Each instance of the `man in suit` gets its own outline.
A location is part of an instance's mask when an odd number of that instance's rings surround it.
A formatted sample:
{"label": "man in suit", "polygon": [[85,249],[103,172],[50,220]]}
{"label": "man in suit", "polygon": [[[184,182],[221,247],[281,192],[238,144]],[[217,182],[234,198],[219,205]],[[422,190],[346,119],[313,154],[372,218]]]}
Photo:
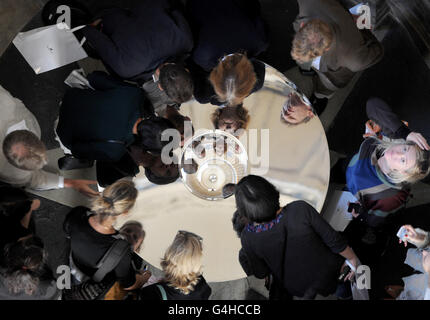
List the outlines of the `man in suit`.
{"label": "man in suit", "polygon": [[296,32],[293,41],[291,55],[297,63],[305,68],[311,68],[317,73],[314,77],[314,94],[311,98],[311,102],[317,113],[321,114],[327,105],[328,99],[332,97],[335,91],[346,86],[351,80],[356,72],[363,71],[380,61],[384,51],[382,46],[369,30],[360,30],[350,13],[336,0],[298,0],[299,8],[299,14],[293,25]]}
{"label": "man in suit", "polygon": [[117,74],[120,78],[142,82],[150,80],[153,73],[162,64],[187,54],[193,49],[193,40],[190,28],[182,13],[182,9],[178,1],[162,0],[145,0],[131,10],[119,8],[111,8],[101,13],[101,19],[96,20],[90,25],[81,30],[89,44],[109,69],[111,73]]}
{"label": "man in suit", "polygon": [[40,139],[41,135],[41,130],[36,118],[24,105],[20,100],[15,98],[0,85],[0,107],[1,111],[0,124],[0,144],[3,148],[0,152],[0,181],[19,187],[24,186],[34,190],[44,190],[66,188],[72,188],[86,195],[97,195],[98,193],[91,189],[89,185],[97,183],[95,181],[85,180],[66,179],[61,175],[43,170],[47,162],[46,147]]}

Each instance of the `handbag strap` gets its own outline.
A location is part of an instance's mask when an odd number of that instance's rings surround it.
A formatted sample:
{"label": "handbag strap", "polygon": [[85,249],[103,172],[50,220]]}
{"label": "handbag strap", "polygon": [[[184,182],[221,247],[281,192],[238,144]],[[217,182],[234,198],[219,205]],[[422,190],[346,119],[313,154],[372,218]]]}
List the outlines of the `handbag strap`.
{"label": "handbag strap", "polygon": [[168,300],[167,297],[166,291],[165,290],[163,286],[158,284],[156,285],[160,292],[162,296],[162,300]]}
{"label": "handbag strap", "polygon": [[105,254],[100,260],[97,264],[97,272],[91,277],[94,281],[98,282],[102,281],[106,274],[112,271],[118,265],[121,260],[130,250],[130,244],[125,240],[121,239],[117,239],[111,246]]}

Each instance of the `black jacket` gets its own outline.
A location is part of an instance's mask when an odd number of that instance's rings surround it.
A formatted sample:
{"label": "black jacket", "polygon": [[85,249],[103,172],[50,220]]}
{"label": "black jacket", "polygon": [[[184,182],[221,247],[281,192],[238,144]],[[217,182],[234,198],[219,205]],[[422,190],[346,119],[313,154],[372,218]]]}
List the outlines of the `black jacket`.
{"label": "black jacket", "polygon": [[254,57],[263,52],[268,46],[268,42],[262,18],[260,12],[260,5],[258,0],[189,0],[187,3],[187,14],[193,31],[195,44],[192,54],[192,60],[207,72],[217,65],[218,61],[223,55],[243,51],[247,52],[248,57]]}
{"label": "black jacket", "polygon": [[[113,79],[103,72],[95,72],[88,76],[89,83],[95,90],[73,88],[67,91],[63,99],[60,109],[57,133],[63,144],[72,151],[72,154],[78,158],[94,160],[111,161],[119,161],[126,152],[125,145],[130,145],[135,139],[132,129],[138,118],[145,114],[144,109],[152,109],[142,90]],[[107,140],[117,140],[125,144],[107,142]]]}
{"label": "black jacket", "polygon": [[295,201],[283,208],[281,212],[273,222],[266,224],[267,228],[262,230],[263,225],[257,228],[249,224],[242,232],[241,237],[242,247],[254,274],[258,279],[273,274],[276,282],[288,291],[290,295],[299,296],[321,294],[325,296],[334,292],[337,284],[337,278],[344,260],[338,253],[346,249],[347,244],[343,237],[330,226],[313,207],[303,201]]}
{"label": "black jacket", "polygon": [[192,35],[188,25],[180,10],[171,6],[168,0],[143,0],[139,6],[130,10],[118,8],[107,10],[102,16],[102,30],[89,26],[83,29],[83,34],[104,62],[121,78],[130,79],[138,76],[148,80],[155,69],[169,58],[191,52],[193,45]]}

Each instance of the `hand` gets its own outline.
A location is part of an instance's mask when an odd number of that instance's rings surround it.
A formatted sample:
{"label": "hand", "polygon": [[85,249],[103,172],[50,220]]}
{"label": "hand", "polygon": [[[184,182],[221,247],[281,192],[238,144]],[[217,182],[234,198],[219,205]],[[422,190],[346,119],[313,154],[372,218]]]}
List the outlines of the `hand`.
{"label": "hand", "polygon": [[411,132],[407,137],[406,139],[407,141],[411,141],[417,144],[421,149],[426,150],[430,150],[430,147],[425,138],[419,133],[415,132]]}
{"label": "hand", "polygon": [[39,209],[41,203],[40,200],[36,199],[34,199],[33,201],[32,199],[31,211],[35,211],[35,210]]}
{"label": "hand", "polygon": [[[356,270],[358,266],[358,262],[357,258],[347,260],[352,264],[353,267],[354,265],[354,269],[355,270],[350,269],[352,270],[344,277],[344,282],[348,280],[351,281],[355,275],[355,271],[353,271]],[[341,268],[341,273],[345,267],[348,266],[345,261]]]}
{"label": "hand", "polygon": [[[427,251],[423,251],[422,254],[422,263],[424,271],[429,274],[430,272],[430,253]],[[430,282],[430,279],[429,280]]]}
{"label": "hand", "polygon": [[[417,233],[414,228],[410,225],[404,225],[403,227],[407,230],[407,234],[405,236],[409,241],[410,242],[417,245],[421,242],[425,240],[425,235]],[[399,239],[399,243],[400,243],[404,242],[404,246],[406,247],[408,243],[408,241]]]}
{"label": "hand", "polygon": [[93,185],[97,185],[97,181],[93,180],[87,180],[69,179],[65,179],[64,182],[64,186],[67,187],[72,188],[81,193],[89,197],[98,196],[99,192],[95,191],[88,186]]}

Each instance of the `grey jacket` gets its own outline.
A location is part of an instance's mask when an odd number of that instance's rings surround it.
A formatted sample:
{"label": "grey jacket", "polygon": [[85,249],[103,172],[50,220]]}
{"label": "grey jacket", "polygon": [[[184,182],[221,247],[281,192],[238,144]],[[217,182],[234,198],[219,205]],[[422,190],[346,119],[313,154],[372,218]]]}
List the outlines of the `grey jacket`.
{"label": "grey jacket", "polygon": [[0,148],[0,181],[16,186],[26,186],[32,189],[40,190],[55,189],[60,188],[63,183],[63,179],[59,175],[42,170],[32,171],[22,170],[11,165],[7,160],[2,150],[3,141],[7,134],[13,131],[13,126],[18,125],[15,128],[19,130],[26,129],[41,137],[41,129],[35,117],[24,105],[20,100],[15,98],[6,90],[0,85]]}
{"label": "grey jacket", "polygon": [[329,50],[321,58],[319,71],[325,75],[336,87],[341,88],[346,86],[353,77],[355,72],[361,71],[367,69],[381,60],[385,51],[382,46],[369,30],[359,30],[351,15],[337,0],[298,0],[299,8],[299,14],[293,25],[297,32],[300,28],[300,24],[313,19],[319,19],[329,24],[334,34],[334,40]]}

